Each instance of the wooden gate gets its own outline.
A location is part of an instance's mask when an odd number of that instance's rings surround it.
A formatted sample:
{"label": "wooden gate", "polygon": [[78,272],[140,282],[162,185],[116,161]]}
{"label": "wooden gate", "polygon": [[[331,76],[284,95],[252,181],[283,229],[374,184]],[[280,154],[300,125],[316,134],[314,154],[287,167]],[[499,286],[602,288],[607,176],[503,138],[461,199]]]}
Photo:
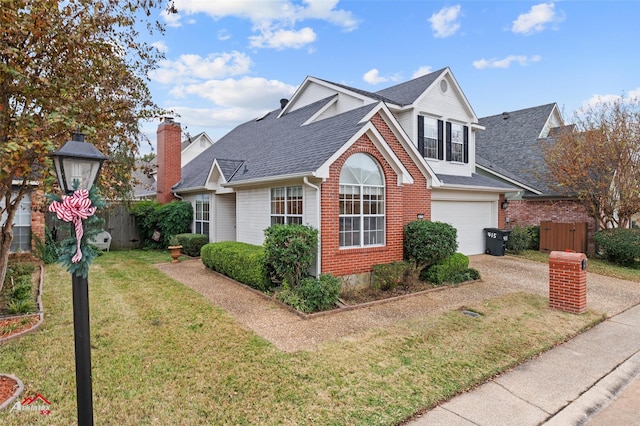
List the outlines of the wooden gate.
{"label": "wooden gate", "polygon": [[559,223],[548,221],[541,221],[540,226],[540,251],[546,252],[571,250],[580,253],[586,253],[587,249],[587,222],[565,223]]}
{"label": "wooden gate", "polygon": [[[140,240],[134,217],[129,211],[126,205],[113,203],[104,211],[98,215],[105,220],[104,229],[112,235],[111,249],[126,249],[139,248],[140,244]],[[52,213],[48,212],[45,215],[45,223],[50,230],[54,230],[58,241],[62,240],[70,235],[71,225],[61,221]]]}

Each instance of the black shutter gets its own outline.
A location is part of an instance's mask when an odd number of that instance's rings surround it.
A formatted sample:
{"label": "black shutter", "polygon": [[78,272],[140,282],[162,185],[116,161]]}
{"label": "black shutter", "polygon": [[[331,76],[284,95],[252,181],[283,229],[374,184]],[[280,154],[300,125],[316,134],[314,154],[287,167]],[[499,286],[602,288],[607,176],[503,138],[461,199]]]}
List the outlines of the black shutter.
{"label": "black shutter", "polygon": [[451,162],[452,158],[451,154],[452,150],[452,149],[451,127],[452,127],[450,122],[446,122],[446,160]]}
{"label": "black shutter", "polygon": [[424,117],[422,116],[418,116],[418,129],[417,144],[418,150],[421,156],[424,157]]}
{"label": "black shutter", "polygon": [[464,163],[468,163],[469,161],[469,130],[468,126],[464,126],[463,129],[463,140],[464,146],[463,144],[464,154]]}
{"label": "black shutter", "polygon": [[437,124],[438,128],[438,159],[443,161],[444,157],[444,123],[442,120],[438,120]]}

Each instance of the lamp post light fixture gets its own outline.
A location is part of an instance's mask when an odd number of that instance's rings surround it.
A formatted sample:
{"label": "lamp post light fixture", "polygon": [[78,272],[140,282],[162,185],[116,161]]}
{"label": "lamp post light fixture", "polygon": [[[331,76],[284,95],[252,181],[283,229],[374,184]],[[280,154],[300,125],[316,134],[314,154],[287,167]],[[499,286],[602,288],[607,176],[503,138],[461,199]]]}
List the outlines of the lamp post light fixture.
{"label": "lamp post light fixture", "polygon": [[[89,316],[88,287],[88,278],[73,271],[72,278],[76,376],[77,404],[78,426],[93,426],[92,384]],[[64,193],[68,195],[74,193],[75,190],[90,190],[97,177],[103,162],[109,158],[92,145],[84,141],[84,135],[80,133],[73,133],[72,140],[65,143],[63,147],[51,154],[54,163],[59,184]]]}

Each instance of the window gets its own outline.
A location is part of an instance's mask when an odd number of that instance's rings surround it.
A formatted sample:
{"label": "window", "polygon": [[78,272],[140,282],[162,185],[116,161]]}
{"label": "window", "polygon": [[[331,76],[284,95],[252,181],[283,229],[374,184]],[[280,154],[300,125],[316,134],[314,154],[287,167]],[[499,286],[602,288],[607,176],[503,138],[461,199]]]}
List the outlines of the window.
{"label": "window", "polygon": [[424,158],[443,159],[443,121],[430,117],[422,116],[418,116],[418,149]]}
{"label": "window", "polygon": [[451,161],[459,162],[463,162],[463,145],[464,147],[463,138],[463,126],[459,124],[453,123],[451,125]]}
{"label": "window", "polygon": [[447,132],[447,161],[464,163],[468,163],[468,127],[460,124],[446,122]]}
{"label": "window", "polygon": [[271,188],[271,224],[302,224],[303,214],[303,191],[302,186],[291,186],[287,187]]}
{"label": "window", "polygon": [[210,213],[210,203],[208,194],[200,194],[196,195],[195,206],[195,226],[194,233],[198,234],[209,235]]}
{"label": "window", "polygon": [[357,153],[348,158],[343,167],[340,177],[339,204],[339,247],[360,247],[384,244],[385,212],[384,194],[385,190],[383,175],[377,162],[367,154]]}
{"label": "window", "polygon": [[[30,195],[25,195],[20,202],[15,213],[13,224],[13,239],[10,246],[10,252],[18,252],[31,251],[31,200]],[[0,218],[0,225],[6,221],[7,213],[3,211],[2,215]],[[12,193],[11,202],[15,200],[16,193]],[[3,199],[0,207],[4,207],[4,201]]]}

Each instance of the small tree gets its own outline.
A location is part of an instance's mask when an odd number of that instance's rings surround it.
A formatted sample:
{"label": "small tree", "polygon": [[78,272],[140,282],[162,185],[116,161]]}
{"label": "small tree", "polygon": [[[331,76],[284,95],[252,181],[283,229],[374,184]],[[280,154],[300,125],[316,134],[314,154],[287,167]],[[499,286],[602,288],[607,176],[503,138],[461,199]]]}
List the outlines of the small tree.
{"label": "small tree", "polygon": [[622,97],[613,102],[601,102],[575,114],[576,131],[566,132],[555,139],[549,139],[542,143],[544,159],[548,167],[547,179],[552,188],[562,194],[577,196],[587,208],[589,213],[597,222],[600,229],[620,227],[628,227],[632,215],[640,211],[640,130],[640,99],[627,99]]}
{"label": "small tree", "polygon": [[446,223],[421,220],[415,220],[404,226],[404,250],[405,258],[415,264],[416,268],[420,269],[443,260],[456,252],[458,246],[457,241],[457,230],[452,226]]}

